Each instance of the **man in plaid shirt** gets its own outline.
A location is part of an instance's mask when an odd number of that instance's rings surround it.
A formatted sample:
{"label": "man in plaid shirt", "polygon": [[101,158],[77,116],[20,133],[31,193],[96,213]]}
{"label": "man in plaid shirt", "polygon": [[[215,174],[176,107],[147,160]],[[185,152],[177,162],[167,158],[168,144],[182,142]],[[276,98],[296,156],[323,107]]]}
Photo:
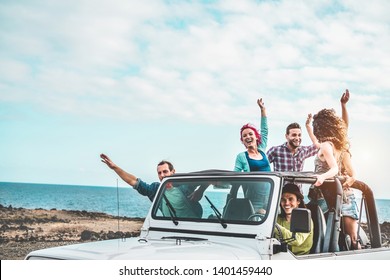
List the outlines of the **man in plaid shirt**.
{"label": "man in plaid shirt", "polygon": [[291,123],[286,130],[286,140],[288,141],[281,145],[272,147],[268,150],[267,155],[269,162],[274,164],[274,171],[288,171],[292,172],[295,171],[299,172],[303,170],[304,162],[305,159],[315,155],[318,151],[318,148],[313,144],[309,146],[300,146],[301,142],[301,126],[297,123]]}

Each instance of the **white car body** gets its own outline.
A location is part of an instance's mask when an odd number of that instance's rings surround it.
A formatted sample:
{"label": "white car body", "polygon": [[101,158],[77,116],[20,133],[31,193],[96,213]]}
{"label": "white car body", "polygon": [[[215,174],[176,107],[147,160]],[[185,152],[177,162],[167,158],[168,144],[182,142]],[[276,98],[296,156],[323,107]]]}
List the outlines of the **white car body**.
{"label": "white car body", "polygon": [[[218,260],[229,259],[251,260],[255,259],[274,260],[341,259],[390,259],[390,248],[383,248],[377,233],[378,224],[374,216],[373,235],[370,241],[366,242],[361,250],[340,250],[335,244],[339,241],[338,233],[340,229],[340,210],[336,209],[334,220],[328,219],[325,240],[329,240],[327,245],[321,245],[321,251],[305,255],[296,256],[280,241],[273,237],[276,218],[278,214],[282,186],[287,182],[293,181],[298,183],[309,184],[315,181],[313,174],[301,173],[254,172],[248,173],[239,173],[228,171],[207,171],[175,175],[164,179],[142,227],[139,237],[100,241],[50,248],[31,252],[26,256],[27,260],[39,259],[84,260],[125,260],[130,259],[145,260],[152,259],[203,260],[214,259]],[[228,217],[228,201],[232,199],[249,200],[245,196],[252,185],[254,189],[265,188],[265,198],[262,206],[266,209],[266,213],[255,217],[242,219]],[[192,184],[198,187],[204,185],[206,189],[201,200],[202,216],[192,216],[176,207],[177,196],[168,196],[169,192],[183,185],[187,187]],[[220,213],[220,220],[205,197],[211,201]],[[329,180],[329,184],[337,185],[338,179]],[[260,195],[256,195],[257,202],[252,205],[258,204]],[[175,211],[167,205],[171,203]],[[182,204],[177,207],[190,207]],[[243,207],[238,214],[244,211]],[[176,214],[171,216],[172,211]]]}

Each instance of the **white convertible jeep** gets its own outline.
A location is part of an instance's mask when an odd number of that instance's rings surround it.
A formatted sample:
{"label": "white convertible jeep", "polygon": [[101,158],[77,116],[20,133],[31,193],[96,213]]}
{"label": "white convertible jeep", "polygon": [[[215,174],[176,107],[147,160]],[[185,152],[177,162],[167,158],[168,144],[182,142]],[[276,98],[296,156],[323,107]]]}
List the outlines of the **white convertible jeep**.
{"label": "white convertible jeep", "polygon": [[[41,259],[85,260],[132,259],[144,260],[151,259],[193,259],[197,260],[216,259],[263,259],[267,260],[280,259],[284,260],[325,259],[390,259],[390,248],[382,248],[380,231],[374,198],[371,189],[363,183],[357,184],[355,192],[362,192],[362,209],[365,213],[369,232],[368,237],[359,225],[359,233],[362,250],[351,250],[348,238],[343,232],[341,212],[342,188],[339,178],[328,180],[320,187],[327,192],[329,211],[324,215],[318,205],[309,203],[307,209],[294,210],[291,225],[292,232],[309,232],[312,218],[314,225],[314,241],[310,254],[297,256],[289,250],[288,241],[274,238],[276,219],[280,209],[279,205],[283,185],[288,182],[300,184],[305,191],[316,181],[314,173],[251,172],[247,173],[213,170],[181,174],[176,174],[163,180],[149,212],[142,227],[140,237],[92,242],[33,251],[26,256],[26,260]],[[188,198],[195,189],[195,194],[202,196],[199,202],[194,202]]]}

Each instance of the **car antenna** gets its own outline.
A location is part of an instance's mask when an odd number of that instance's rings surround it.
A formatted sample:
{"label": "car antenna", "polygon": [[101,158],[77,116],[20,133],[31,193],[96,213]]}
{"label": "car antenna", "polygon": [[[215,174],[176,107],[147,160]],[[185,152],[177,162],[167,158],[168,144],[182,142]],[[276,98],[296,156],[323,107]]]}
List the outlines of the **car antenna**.
{"label": "car antenna", "polygon": [[120,230],[120,225],[119,210],[120,206],[119,205],[119,191],[118,182],[118,178],[116,179],[117,195],[117,213],[118,229],[118,233]]}

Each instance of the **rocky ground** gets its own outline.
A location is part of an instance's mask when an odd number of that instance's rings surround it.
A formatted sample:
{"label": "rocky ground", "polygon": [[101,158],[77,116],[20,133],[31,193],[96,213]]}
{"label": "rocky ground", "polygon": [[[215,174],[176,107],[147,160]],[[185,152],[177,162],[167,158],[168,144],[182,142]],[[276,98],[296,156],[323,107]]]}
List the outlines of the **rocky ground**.
{"label": "rocky ground", "polygon": [[[116,217],[101,213],[81,211],[70,211],[51,209],[53,210],[15,208],[0,206],[0,260],[16,260],[24,258],[29,251],[63,245],[124,237],[138,236],[143,222],[143,218],[136,218]],[[118,220],[119,222],[119,231],[118,228]]]}
{"label": "rocky ground", "polygon": [[[31,209],[7,207],[0,205],[0,260],[19,260],[24,259],[28,252],[39,249],[84,242],[89,242],[124,237],[129,237],[138,236],[144,219],[142,218],[136,218],[116,217],[102,213],[78,211]],[[382,242],[385,246],[390,246],[390,223],[386,222],[381,224]],[[363,224],[362,228],[366,230],[366,228]],[[119,231],[118,228],[118,220],[119,222]]]}

